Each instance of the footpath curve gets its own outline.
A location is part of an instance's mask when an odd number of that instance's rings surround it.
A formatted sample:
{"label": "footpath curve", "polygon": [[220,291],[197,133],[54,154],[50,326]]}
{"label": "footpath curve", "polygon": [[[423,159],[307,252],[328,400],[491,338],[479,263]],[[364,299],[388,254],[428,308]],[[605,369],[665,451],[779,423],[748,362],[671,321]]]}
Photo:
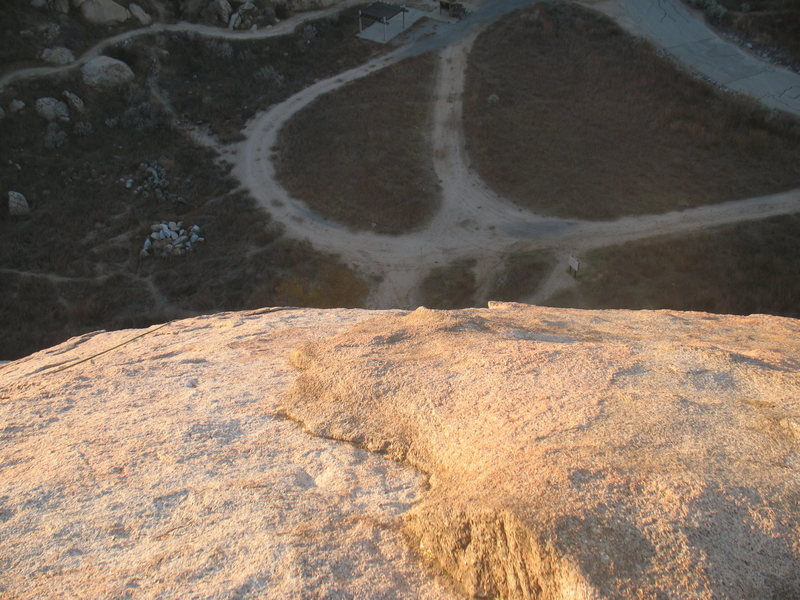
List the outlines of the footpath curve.
{"label": "footpath curve", "polygon": [[[475,258],[478,287],[485,288],[495,268],[509,252],[551,248],[564,263],[569,255],[626,241],[674,233],[680,233],[800,211],[800,190],[761,198],[753,198],[663,214],[626,217],[609,223],[544,217],[518,207],[497,196],[469,167],[461,124],[464,72],[471,44],[480,29],[498,17],[530,2],[496,2],[483,5],[471,18],[440,33],[437,38],[420,40],[371,62],[311,86],[256,117],[247,125],[245,142],[237,149],[235,174],[258,202],[286,227],[288,235],[309,239],[318,249],[339,254],[343,260],[382,280],[367,304],[373,308],[412,307],[418,304],[416,294],[420,281],[430,269],[463,258]],[[277,182],[270,155],[282,125],[301,109],[324,94],[410,56],[441,47],[433,111],[432,145],[435,169],[442,183],[442,208],[423,230],[396,236],[350,231],[341,225],[324,220],[291,195]],[[659,32],[652,22],[653,11],[632,11],[628,18],[641,25],[641,30]],[[565,269],[558,266],[541,291],[554,291],[573,280],[556,275]],[[607,9],[613,3],[620,11],[628,5],[624,2],[591,2],[631,28],[621,15]],[[741,67],[731,57],[753,59],[741,52],[721,55],[732,73]],[[667,20],[668,28],[658,35],[675,43],[680,31]],[[680,13],[680,2],[659,2]],[[689,40],[699,37],[694,29],[686,28]],[[703,34],[715,35],[701,22]]]}
{"label": "footpath curve", "polygon": [[[382,280],[368,300],[369,308],[412,307],[418,304],[416,294],[420,281],[430,269],[464,257],[477,259],[476,271],[479,288],[485,288],[495,268],[509,252],[550,248],[565,262],[568,255],[626,241],[695,230],[800,211],[800,190],[656,215],[628,217],[609,222],[600,222],[544,217],[515,206],[492,191],[470,167],[461,126],[463,85],[468,53],[474,38],[482,28],[509,12],[531,4],[532,0],[494,0],[483,3],[463,21],[440,27],[436,35],[418,35],[402,47],[365,64],[316,83],[254,117],[246,126],[244,142],[230,147],[215,146],[222,156],[234,163],[234,173],[249,192],[295,238],[307,238],[318,249],[340,255],[343,260]],[[432,153],[436,172],[442,183],[441,208],[424,229],[399,236],[350,231],[338,224],[326,221],[288,193],[277,181],[270,155],[281,127],[301,109],[330,91],[405,59],[429,51],[440,52],[433,106]],[[580,3],[604,12],[635,35],[643,35],[689,68],[729,88],[756,97],[768,105],[800,116],[800,75],[763,62],[732,43],[723,40],[678,0],[585,0]],[[337,12],[359,0],[348,0],[332,8],[293,17],[268,30],[240,32],[188,23],[154,25],[125,32],[97,43],[70,65],[22,69],[0,77],[0,88],[14,81],[68,71],[85,63],[108,47],[134,37],[161,32],[189,32],[222,39],[261,39],[288,34],[299,24]],[[533,299],[539,300],[573,281],[563,276],[560,264]]]}

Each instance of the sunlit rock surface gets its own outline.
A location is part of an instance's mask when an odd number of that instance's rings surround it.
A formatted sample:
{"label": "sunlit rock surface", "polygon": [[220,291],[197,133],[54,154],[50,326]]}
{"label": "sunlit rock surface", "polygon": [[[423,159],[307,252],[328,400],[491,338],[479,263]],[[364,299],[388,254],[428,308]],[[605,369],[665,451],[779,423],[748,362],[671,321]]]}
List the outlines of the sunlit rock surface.
{"label": "sunlit rock surface", "polygon": [[449,312],[424,310],[367,321],[327,341],[309,344],[292,354],[300,375],[287,402],[287,411],[317,433],[390,454],[431,474],[431,489],[406,517],[406,526],[422,553],[449,573],[467,593],[483,597],[524,598],[800,598],[800,321],[766,316],[738,317],[694,313],[566,310],[497,303],[492,309]]}
{"label": "sunlit rock surface", "polygon": [[491,308],[448,312],[279,309],[201,316],[143,330],[88,334],[0,368],[0,598],[454,598],[466,595],[511,598],[800,598],[800,396],[798,384],[800,322],[776,317],[733,317],[695,313],[565,310],[498,303]]}

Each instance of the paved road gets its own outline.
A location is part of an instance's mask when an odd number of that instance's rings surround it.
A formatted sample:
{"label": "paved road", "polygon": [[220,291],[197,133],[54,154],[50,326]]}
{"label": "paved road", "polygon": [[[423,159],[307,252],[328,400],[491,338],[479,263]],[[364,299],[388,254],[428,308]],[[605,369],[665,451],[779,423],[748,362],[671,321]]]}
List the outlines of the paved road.
{"label": "paved road", "polygon": [[697,14],[690,10],[679,0],[602,0],[583,2],[607,14],[632,33],[645,37],[687,67],[728,88],[758,99],[768,106],[800,116],[800,75],[791,71],[768,63],[734,43],[723,39]]}

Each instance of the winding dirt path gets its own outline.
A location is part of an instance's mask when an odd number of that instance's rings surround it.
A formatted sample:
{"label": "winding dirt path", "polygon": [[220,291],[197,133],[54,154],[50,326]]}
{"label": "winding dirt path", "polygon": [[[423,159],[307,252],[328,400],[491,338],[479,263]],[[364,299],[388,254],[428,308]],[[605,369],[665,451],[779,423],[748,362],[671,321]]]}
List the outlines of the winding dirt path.
{"label": "winding dirt path", "polygon": [[337,13],[343,9],[359,3],[360,0],[344,0],[339,4],[327,9],[295,15],[271,27],[252,31],[233,31],[225,28],[185,22],[175,24],[155,23],[149,26],[132,29],[102,40],[87,50],[74,61],[65,65],[28,67],[7,73],[0,77],[0,90],[12,83],[21,80],[64,73],[79,67],[88,61],[102,54],[105,49],[125,41],[136,37],[165,32],[184,33],[190,32],[195,34],[217,39],[247,40],[262,39],[290,34],[300,24]]}
{"label": "winding dirt path", "polygon": [[[290,237],[309,240],[317,249],[335,254],[380,281],[366,302],[369,308],[410,308],[418,305],[418,286],[430,269],[464,258],[477,259],[476,274],[479,295],[485,294],[499,265],[508,253],[550,248],[561,261],[531,300],[539,302],[574,282],[564,273],[567,256],[631,240],[680,233],[800,211],[800,190],[663,214],[628,217],[609,222],[596,222],[538,216],[507,201],[491,190],[469,166],[462,125],[464,81],[469,51],[476,36],[487,25],[508,12],[529,4],[532,0],[494,0],[484,3],[465,21],[441,26],[434,36],[423,30],[402,47],[365,64],[314,84],[254,117],[246,126],[243,143],[216,149],[235,165],[234,172],[246,189],[283,226]],[[280,130],[289,119],[322,95],[410,56],[429,51],[440,52],[432,110],[432,160],[442,186],[441,208],[424,229],[398,236],[352,231],[326,220],[295,199],[277,182],[271,156]],[[290,33],[297,24],[336,12],[358,0],[349,0],[333,8],[297,16],[265,31],[235,32],[195,24],[157,25],[125,32],[96,44],[71,65],[20,70],[0,78],[0,87],[23,78],[53,74],[77,67],[115,43],[141,35],[165,31],[193,32],[211,37],[234,39],[259,39]],[[652,11],[632,11],[628,0],[585,1],[598,7],[631,28],[632,18],[644,33],[657,30]],[[670,41],[680,37],[680,30],[667,23]],[[677,0],[659,0],[658,9],[678,4]],[[660,42],[655,33],[650,38]]]}
{"label": "winding dirt path", "polygon": [[507,201],[491,190],[469,166],[462,125],[463,111],[462,100],[468,54],[479,28],[465,32],[440,51],[432,112],[432,150],[434,166],[442,187],[441,207],[425,229],[394,237],[350,230],[321,218],[300,201],[295,199],[277,182],[270,155],[282,125],[317,98],[348,83],[394,64],[414,51],[405,47],[364,65],[313,85],[252,119],[245,131],[246,141],[237,149],[235,173],[253,196],[284,226],[290,236],[308,239],[317,249],[341,255],[342,260],[381,280],[367,301],[370,308],[409,308],[418,305],[419,283],[431,269],[465,257],[478,260],[475,270],[479,297],[487,291],[498,267],[506,254],[547,248],[554,251],[561,262],[533,299],[539,302],[574,282],[565,272],[567,257],[600,247],[649,237],[700,230],[722,225],[800,211],[800,190],[657,215],[626,217],[609,223],[538,216]]}

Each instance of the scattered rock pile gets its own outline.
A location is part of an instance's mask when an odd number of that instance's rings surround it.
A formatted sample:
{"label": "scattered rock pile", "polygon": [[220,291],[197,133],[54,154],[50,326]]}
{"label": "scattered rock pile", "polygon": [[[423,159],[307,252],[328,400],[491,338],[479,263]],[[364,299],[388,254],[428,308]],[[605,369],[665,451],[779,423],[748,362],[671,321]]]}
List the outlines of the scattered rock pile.
{"label": "scattered rock pile", "polygon": [[[211,0],[204,11],[205,18],[215,24],[225,26],[232,30],[244,30],[273,25],[278,21],[275,11],[272,7],[260,5],[249,0],[244,1],[238,0]],[[235,10],[233,5],[240,5]]]}
{"label": "scattered rock pile", "polygon": [[38,115],[49,122],[57,121],[64,122],[70,122],[70,117],[68,107],[64,102],[51,97],[43,97],[36,100],[35,104],[35,108]]}
{"label": "scattered rock pile", "polygon": [[[137,186],[134,178],[123,179],[119,180],[124,184],[125,188],[130,190],[137,195],[142,194],[147,198],[151,192],[158,199],[164,201],[174,201],[180,204],[188,204],[187,200],[182,196],[178,194],[167,190],[170,184],[166,169],[158,159],[151,161],[144,161],[139,164],[138,170],[138,174],[143,180],[142,184]],[[191,181],[190,177],[187,182]]]}
{"label": "scattered rock pile", "polygon": [[192,251],[197,244],[206,240],[201,235],[201,228],[197,225],[193,225],[187,228],[183,228],[183,221],[170,221],[161,223],[154,223],[151,227],[151,232],[144,242],[140,255],[144,257],[155,256],[181,256]]}

